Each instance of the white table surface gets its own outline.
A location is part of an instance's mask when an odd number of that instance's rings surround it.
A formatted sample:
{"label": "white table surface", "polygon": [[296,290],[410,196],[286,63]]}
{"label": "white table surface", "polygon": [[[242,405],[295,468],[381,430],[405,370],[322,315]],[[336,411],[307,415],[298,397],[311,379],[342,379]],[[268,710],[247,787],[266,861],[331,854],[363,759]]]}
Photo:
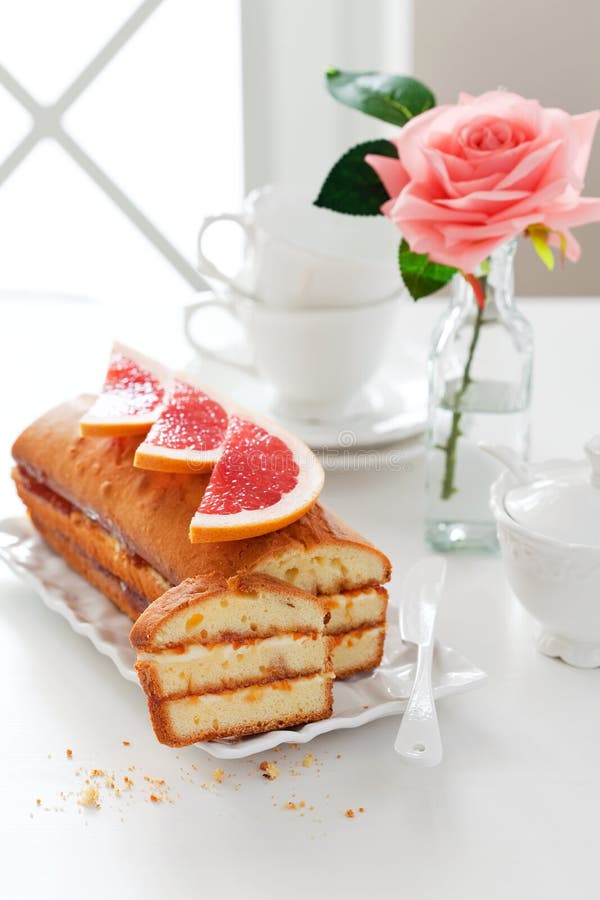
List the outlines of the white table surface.
{"label": "white table surface", "polygon": [[[155,742],[139,688],[122,680],[114,667],[5,569],[0,570],[0,681],[2,685],[0,811],[1,895],[8,898],[224,898],[389,897],[495,900],[598,896],[597,814],[600,791],[600,670],[578,670],[537,654],[531,639],[532,624],[508,589],[499,558],[450,558],[447,590],[439,616],[439,636],[489,672],[489,680],[474,692],[446,699],[438,708],[446,755],[439,769],[414,770],[399,760],[392,747],[399,720],[385,719],[356,730],[323,735],[308,747],[317,760],[310,768],[298,764],[307,748],[270,753],[244,761],[217,763],[196,749],[172,750]],[[187,362],[188,353],[180,333],[180,301],[149,305],[127,314],[81,300],[0,294],[1,470],[8,474],[10,443],[21,427],[49,404],[98,384],[113,331],[171,362]],[[578,454],[583,441],[600,427],[600,302],[583,299],[523,302],[535,327],[537,351],[533,417],[535,455]],[[406,568],[422,553],[422,461],[416,461],[401,471],[328,473],[324,499],[390,555],[395,566],[392,591],[397,590]],[[118,798],[106,793],[100,809],[82,809],[75,800],[85,773],[96,767],[134,780],[133,788]],[[423,342],[440,310],[439,301],[426,300],[404,312],[402,331]],[[16,514],[20,508],[6,474],[0,477],[1,513]],[[151,803],[146,776],[166,780],[173,802]],[[272,783],[261,777],[258,765],[263,758],[278,760],[281,776]],[[212,784],[215,767],[224,769],[223,784]],[[300,808],[285,810],[288,800]]]}

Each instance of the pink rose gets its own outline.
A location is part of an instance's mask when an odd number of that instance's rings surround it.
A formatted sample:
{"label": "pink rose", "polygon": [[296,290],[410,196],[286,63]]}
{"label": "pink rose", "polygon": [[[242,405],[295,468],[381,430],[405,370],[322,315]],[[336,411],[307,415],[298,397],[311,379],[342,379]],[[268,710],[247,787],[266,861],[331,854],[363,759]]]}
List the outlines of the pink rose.
{"label": "pink rose", "polygon": [[[565,236],[567,258],[576,261],[581,248],[568,229],[600,218],[600,199],[580,197],[594,133],[600,113],[596,111],[574,117],[559,109],[542,107],[539,103],[509,92],[491,91],[476,98],[462,93],[456,106],[439,106],[413,118],[394,140],[400,159],[371,155],[365,158],[381,179],[391,199],[380,210],[396,224],[414,252],[429,254],[432,260],[471,272],[500,244],[514,237],[529,225],[540,224]],[[556,245],[560,239],[555,233],[550,240]]]}

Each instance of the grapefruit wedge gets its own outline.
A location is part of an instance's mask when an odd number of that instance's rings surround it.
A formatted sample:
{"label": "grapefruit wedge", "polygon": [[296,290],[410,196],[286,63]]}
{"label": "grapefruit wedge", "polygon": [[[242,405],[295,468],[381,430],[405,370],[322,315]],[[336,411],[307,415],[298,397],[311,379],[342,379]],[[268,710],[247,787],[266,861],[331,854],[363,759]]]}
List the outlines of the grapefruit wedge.
{"label": "grapefruit wedge", "polygon": [[146,434],[160,413],[166,386],[170,380],[170,373],[161,364],[122,344],[116,342],[112,348],[110,360],[102,391],[92,406],[80,421],[80,433],[85,436],[118,436]]}
{"label": "grapefruit wedge", "polygon": [[176,374],[169,392],[165,396],[162,411],[136,452],[134,462],[135,467],[165,472],[186,473],[207,471],[213,468],[220,454],[228,423],[227,403],[210,389],[202,387],[192,382],[188,376]]}
{"label": "grapefruit wedge", "polygon": [[230,418],[220,455],[196,513],[190,523],[190,542],[196,543],[235,540],[252,537],[274,531],[298,519],[316,502],[323,486],[324,472],[318,460],[303,442],[274,423],[244,418],[235,412]]}

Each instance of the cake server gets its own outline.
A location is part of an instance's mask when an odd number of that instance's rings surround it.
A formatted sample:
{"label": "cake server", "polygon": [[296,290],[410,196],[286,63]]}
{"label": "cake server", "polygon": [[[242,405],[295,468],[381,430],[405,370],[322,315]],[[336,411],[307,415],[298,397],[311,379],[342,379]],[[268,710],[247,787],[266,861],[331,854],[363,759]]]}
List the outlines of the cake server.
{"label": "cake server", "polygon": [[434,766],[440,763],[443,753],[442,745],[432,688],[432,670],[434,643],[434,628],[437,611],[446,575],[446,561],[440,557],[430,556],[419,560],[409,571],[404,582],[399,613],[400,632],[403,640],[417,645],[418,651],[415,677],[410,697],[394,745],[396,752],[410,762],[419,766]]}

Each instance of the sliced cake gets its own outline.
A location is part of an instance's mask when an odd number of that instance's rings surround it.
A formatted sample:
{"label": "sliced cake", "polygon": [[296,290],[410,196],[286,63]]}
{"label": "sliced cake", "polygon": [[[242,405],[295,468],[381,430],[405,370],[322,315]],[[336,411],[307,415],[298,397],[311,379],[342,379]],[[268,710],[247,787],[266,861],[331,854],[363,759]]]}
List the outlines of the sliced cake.
{"label": "sliced cake", "polygon": [[249,575],[226,578],[217,575],[188,579],[167,592],[138,618],[129,636],[137,654],[136,669],[147,697],[151,720],[159,741],[175,747],[196,741],[230,737],[282,728],[330,716],[332,708],[332,673],[329,655],[329,639],[324,634],[324,611],[321,603],[312,595],[265,576]]}
{"label": "sliced cake", "polygon": [[[93,399],[88,396],[56,407],[27,428],[12,447],[16,465],[13,474],[17,489],[42,537],[73,567],[104,593],[134,621],[151,603],[159,616],[167,609],[155,601],[187,579],[214,573],[226,580],[236,576],[269,576],[317,596],[324,616],[336,674],[342,678],[376,667],[380,662],[385,632],[387,593],[381,585],[390,579],[390,562],[384,554],[318,503],[299,520],[278,531],[249,539],[192,545],[188,539],[189,520],[207,484],[207,474],[176,474],[138,470],[132,464],[140,437],[80,437],[78,421]],[[139,650],[139,678],[152,681],[153,702],[180,699],[173,696],[173,679],[188,680],[190,692],[210,688],[213,668],[208,659],[225,662],[230,649],[206,648],[202,634],[189,651],[163,647],[160,666],[154,658],[156,648]],[[247,640],[237,667],[239,676],[252,677],[275,659],[281,635],[260,638],[271,642],[254,650]],[[319,651],[306,640],[296,637],[285,659],[296,658],[294,672],[299,673]],[[223,678],[218,687],[232,691],[232,681]],[[176,668],[176,656],[180,655],[183,669]]]}

